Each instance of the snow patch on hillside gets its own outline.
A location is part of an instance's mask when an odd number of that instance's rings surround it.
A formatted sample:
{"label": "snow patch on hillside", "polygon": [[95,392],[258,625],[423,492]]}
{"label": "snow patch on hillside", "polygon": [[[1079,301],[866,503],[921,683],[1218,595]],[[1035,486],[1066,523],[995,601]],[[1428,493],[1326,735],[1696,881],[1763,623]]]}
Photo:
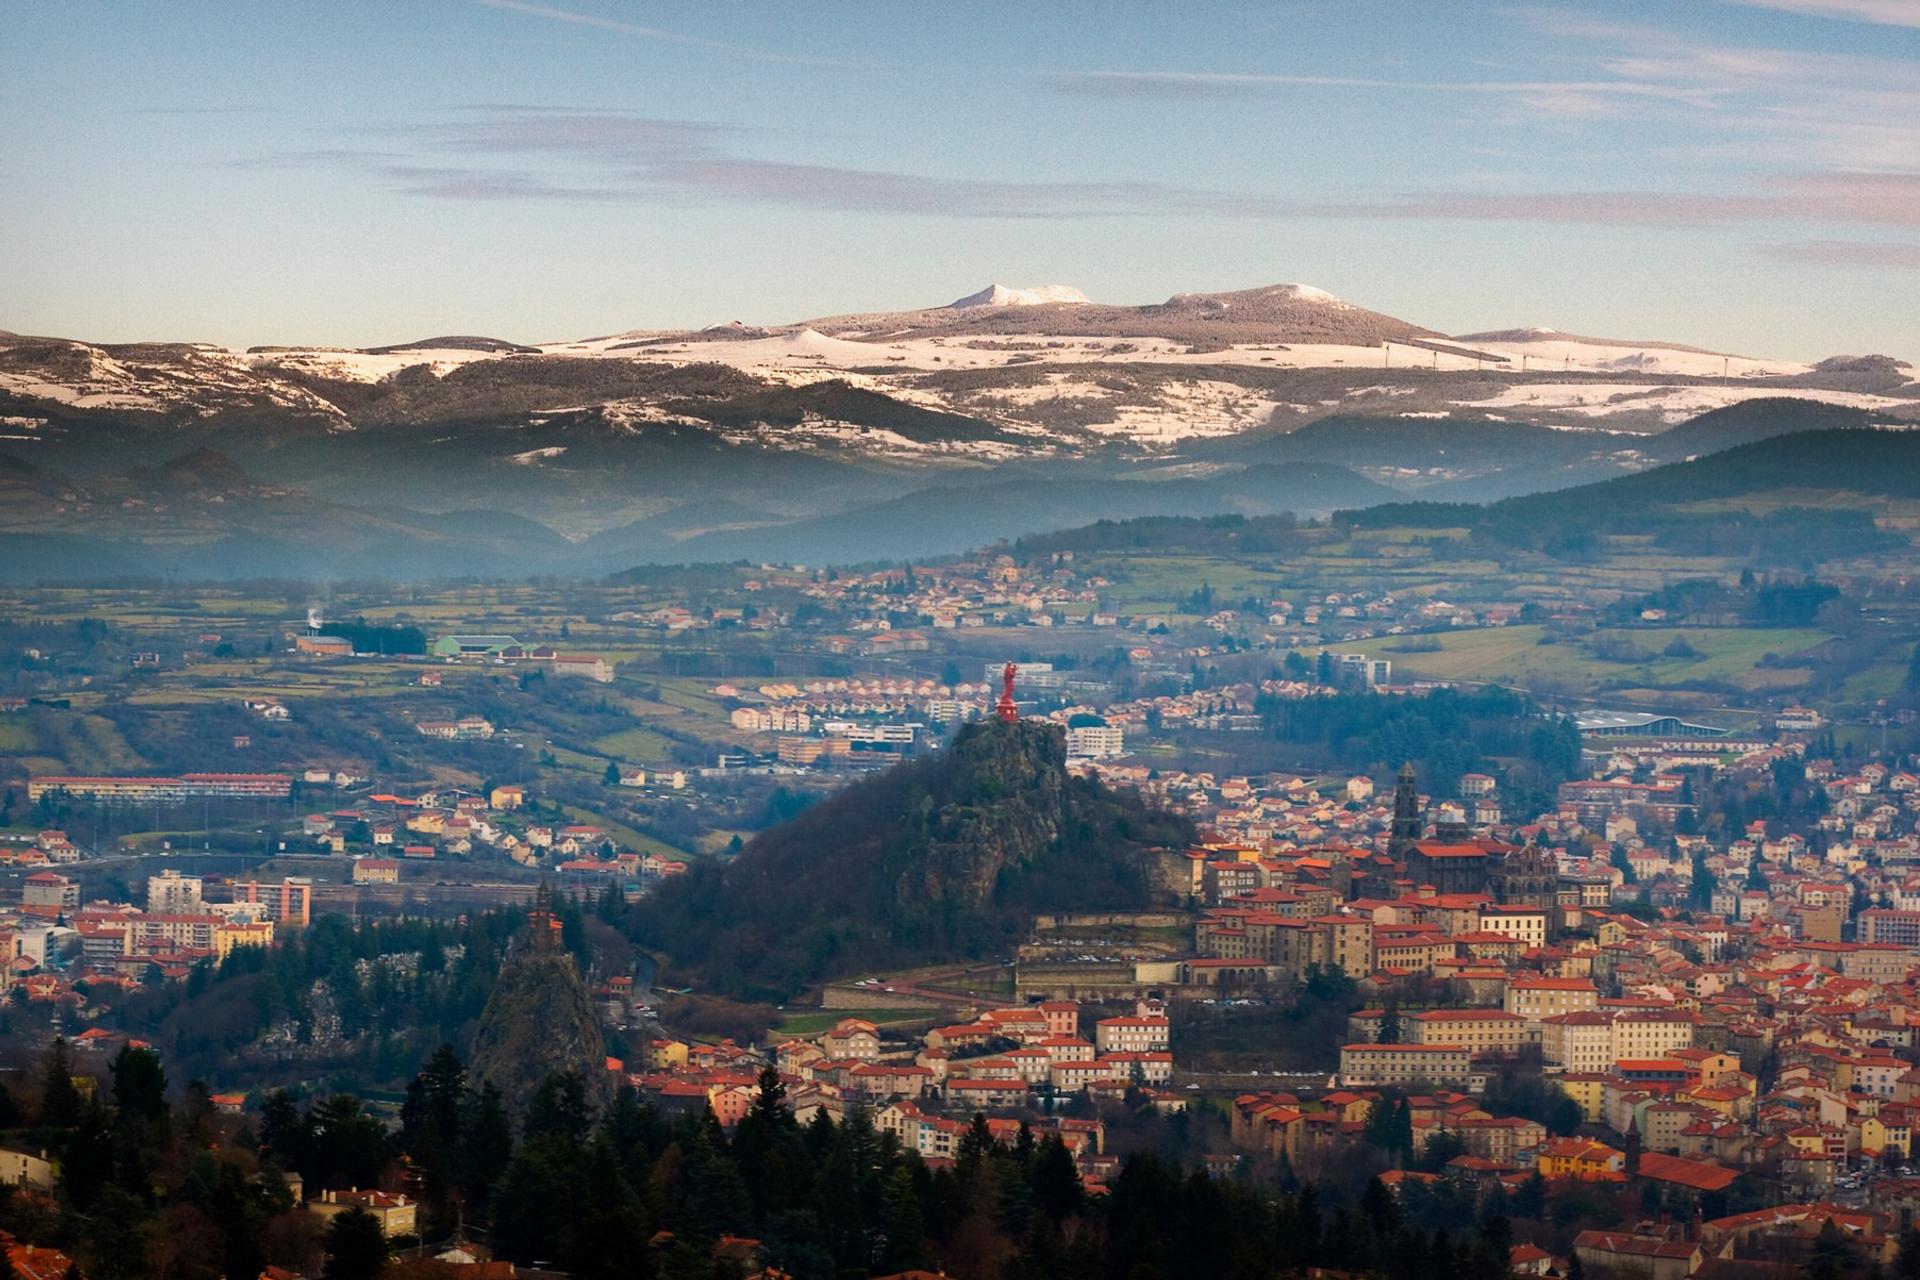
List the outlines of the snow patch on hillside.
{"label": "snow patch on hillside", "polygon": [[465,363],[503,358],[497,353],[464,349],[422,349],[380,353],[319,349],[299,349],[248,354],[245,358],[257,369],[269,371],[293,371],[320,378],[373,384],[380,382],[405,369],[423,366],[440,376]]}
{"label": "snow patch on hillside", "polygon": [[1075,287],[1053,284],[1019,288],[1011,288],[997,283],[947,304],[946,309],[961,309],[981,307],[1031,306],[1061,304],[1088,304],[1091,300]]}
{"label": "snow patch on hillside", "polygon": [[1746,378],[1805,374],[1811,367],[1803,363],[1752,358],[1670,348],[1612,345],[1555,337],[1552,330],[1527,330],[1534,336],[1523,340],[1476,340],[1470,345],[1508,358],[1515,372],[1632,372],[1673,376]]}
{"label": "snow patch on hillside", "polygon": [[1781,388],[1762,386],[1621,384],[1617,383],[1529,383],[1508,387],[1492,397],[1455,402],[1485,408],[1508,408],[1541,411],[1549,410],[1596,418],[1632,413],[1655,413],[1670,426],[1702,413],[1749,400],[1783,395],[1830,404],[1870,409],[1912,408],[1912,402],[1874,394],[1804,388]]}

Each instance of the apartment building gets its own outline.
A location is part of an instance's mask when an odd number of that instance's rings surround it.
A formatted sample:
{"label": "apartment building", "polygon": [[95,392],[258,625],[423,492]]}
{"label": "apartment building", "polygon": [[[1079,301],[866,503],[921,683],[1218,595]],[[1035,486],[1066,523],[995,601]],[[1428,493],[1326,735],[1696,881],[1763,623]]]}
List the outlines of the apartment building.
{"label": "apartment building", "polygon": [[1465,1082],[1470,1067],[1470,1052],[1462,1046],[1400,1043],[1392,1044],[1361,1043],[1342,1046],[1340,1054],[1339,1076],[1342,1084],[1350,1086],[1433,1084],[1460,1084]]}

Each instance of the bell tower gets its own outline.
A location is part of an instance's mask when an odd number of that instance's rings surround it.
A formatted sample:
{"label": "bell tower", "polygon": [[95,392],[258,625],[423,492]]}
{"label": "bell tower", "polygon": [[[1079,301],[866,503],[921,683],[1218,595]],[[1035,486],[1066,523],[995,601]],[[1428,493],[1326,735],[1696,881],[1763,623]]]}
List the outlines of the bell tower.
{"label": "bell tower", "polygon": [[1413,844],[1419,840],[1423,832],[1417,788],[1417,778],[1412,761],[1407,761],[1402,767],[1397,778],[1394,796],[1394,812],[1389,847],[1389,854],[1397,859],[1403,857]]}

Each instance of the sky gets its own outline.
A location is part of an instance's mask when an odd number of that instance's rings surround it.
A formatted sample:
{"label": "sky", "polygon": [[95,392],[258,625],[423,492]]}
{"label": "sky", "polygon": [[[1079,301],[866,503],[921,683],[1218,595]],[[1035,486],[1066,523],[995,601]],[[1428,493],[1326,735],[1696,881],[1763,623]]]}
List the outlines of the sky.
{"label": "sky", "polygon": [[1621,0],[1513,5],[1462,0],[1279,0],[1273,3],[834,0],[659,4],[630,0],[249,0],[0,2],[0,329],[111,341],[370,345],[459,332],[544,342],[613,332],[934,306],[988,285],[1072,284],[1100,302],[1151,303],[1172,294],[1304,281],[1376,310],[1453,333],[1527,325],[1780,357],[1885,352],[1920,362],[1920,0]]}

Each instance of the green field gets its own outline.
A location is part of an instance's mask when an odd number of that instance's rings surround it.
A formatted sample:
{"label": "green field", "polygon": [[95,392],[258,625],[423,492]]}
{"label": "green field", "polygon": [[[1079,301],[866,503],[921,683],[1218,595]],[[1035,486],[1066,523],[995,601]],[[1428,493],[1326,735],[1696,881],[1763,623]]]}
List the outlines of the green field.
{"label": "green field", "polygon": [[594,749],[622,760],[649,764],[663,762],[668,758],[670,740],[649,728],[635,727],[599,738],[593,743]]}
{"label": "green field", "polygon": [[1896,646],[1895,652],[1849,677],[1838,692],[1837,700],[1841,702],[1870,702],[1895,695],[1903,688],[1908,675],[1911,650],[1905,646]]}
{"label": "green field", "polygon": [[[1397,677],[1481,681],[1529,687],[1552,683],[1590,690],[1604,683],[1658,689],[1712,680],[1766,687],[1774,676],[1805,677],[1794,669],[1755,670],[1762,657],[1770,652],[1783,657],[1803,652],[1829,639],[1828,633],[1813,628],[1739,629],[1667,628],[1609,630],[1547,644],[1540,643],[1545,627],[1514,626],[1423,635],[1373,645],[1381,654],[1392,657]],[[1645,660],[1615,661],[1596,656],[1594,645],[1613,641],[1655,655]],[[1666,657],[1663,650],[1680,636],[1697,652],[1695,657]],[[1438,640],[1440,650],[1420,653],[1418,647]]]}
{"label": "green field", "polygon": [[927,1021],[936,1011],[929,1009],[882,1008],[878,1009],[842,1009],[784,1013],[774,1029],[795,1036],[811,1036],[824,1033],[845,1019],[858,1019],[881,1025],[892,1023]]}
{"label": "green field", "polygon": [[1179,606],[1204,583],[1212,589],[1216,608],[1236,608],[1248,595],[1264,600],[1288,581],[1288,574],[1255,567],[1243,562],[1208,556],[1161,556],[1144,554],[1119,556],[1099,567],[1111,569],[1115,584],[1108,594],[1113,602],[1131,611],[1176,612]]}
{"label": "green field", "polygon": [[583,807],[569,805],[564,807],[566,813],[580,823],[598,827],[623,846],[644,855],[649,853],[668,858],[683,859],[689,855],[685,851]]}
{"label": "green field", "polygon": [[[80,713],[55,713],[41,720],[39,733],[33,735],[28,747],[59,761],[62,771],[85,774],[135,773],[147,767],[147,762],[132,749],[114,723],[102,716]],[[31,734],[31,726],[22,726]]]}

